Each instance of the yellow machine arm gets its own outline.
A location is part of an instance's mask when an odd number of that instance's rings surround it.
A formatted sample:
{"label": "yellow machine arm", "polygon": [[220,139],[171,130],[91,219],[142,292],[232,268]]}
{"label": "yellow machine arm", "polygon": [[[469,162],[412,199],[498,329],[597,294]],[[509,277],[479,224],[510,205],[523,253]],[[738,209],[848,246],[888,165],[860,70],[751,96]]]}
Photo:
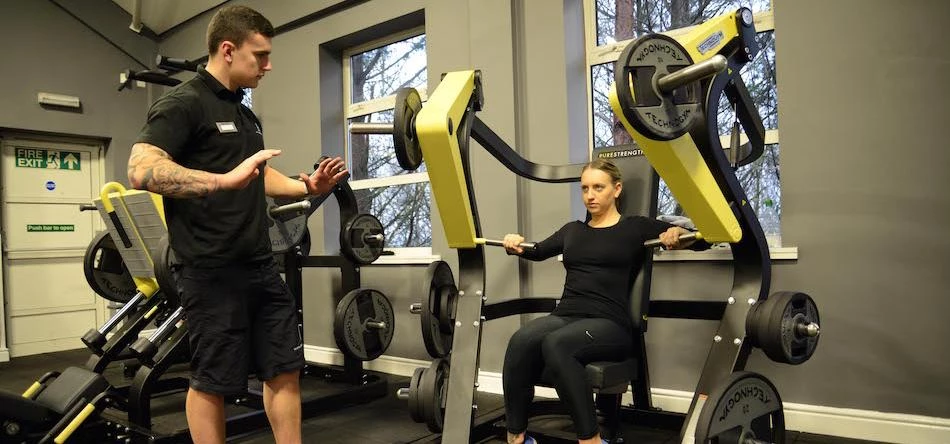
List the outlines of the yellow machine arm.
{"label": "yellow machine arm", "polygon": [[736,217],[688,131],[697,120],[704,118],[702,103],[705,99],[698,80],[727,68],[725,58],[718,52],[736,41],[740,34],[737,15],[749,10],[742,9],[733,13],[712,19],[675,38],[660,34],[644,36],[631,43],[623,52],[615,69],[615,82],[610,92],[610,103],[615,114],[638,145],[708,242],[738,242],[743,234]]}
{"label": "yellow machine arm", "polygon": [[475,71],[459,71],[447,73],[416,117],[415,129],[427,166],[431,186],[450,248],[474,248],[476,235],[472,206],[470,200],[463,168],[457,132],[475,88]]}

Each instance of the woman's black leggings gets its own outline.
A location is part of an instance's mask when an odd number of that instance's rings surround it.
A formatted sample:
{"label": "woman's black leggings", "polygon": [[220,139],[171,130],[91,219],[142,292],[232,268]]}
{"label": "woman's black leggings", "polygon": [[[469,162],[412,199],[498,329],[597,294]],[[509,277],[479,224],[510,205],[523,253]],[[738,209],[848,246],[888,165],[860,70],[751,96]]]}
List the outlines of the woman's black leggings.
{"label": "woman's black leggings", "polygon": [[575,425],[578,439],[588,439],[599,433],[591,387],[586,378],[584,366],[588,363],[600,360],[615,360],[629,355],[632,351],[632,337],[629,331],[611,320],[600,318],[579,318],[550,315],[529,321],[510,338],[505,358],[503,372],[503,383],[507,428],[510,433],[523,433],[527,427],[529,406],[534,396],[534,387],[545,368],[553,375],[555,388],[561,401],[567,405]]}

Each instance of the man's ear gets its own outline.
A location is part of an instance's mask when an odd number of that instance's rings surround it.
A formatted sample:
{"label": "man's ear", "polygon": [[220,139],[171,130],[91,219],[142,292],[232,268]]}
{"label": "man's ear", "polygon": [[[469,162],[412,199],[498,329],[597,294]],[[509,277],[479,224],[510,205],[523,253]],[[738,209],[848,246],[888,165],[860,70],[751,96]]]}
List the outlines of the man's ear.
{"label": "man's ear", "polygon": [[233,53],[236,47],[232,42],[226,40],[221,43],[219,47],[219,51],[223,56],[225,61],[230,63],[233,59]]}

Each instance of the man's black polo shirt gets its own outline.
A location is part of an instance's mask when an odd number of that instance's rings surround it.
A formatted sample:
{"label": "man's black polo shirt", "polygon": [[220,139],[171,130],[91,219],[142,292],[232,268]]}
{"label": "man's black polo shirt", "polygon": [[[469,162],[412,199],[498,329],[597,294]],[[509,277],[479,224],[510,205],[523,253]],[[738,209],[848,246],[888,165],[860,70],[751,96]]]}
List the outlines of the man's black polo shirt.
{"label": "man's black polo shirt", "polygon": [[[244,92],[232,93],[203,68],[198,74],[157,100],[150,108],[146,122],[136,142],[148,143],[164,150],[182,167],[214,173],[226,173],[264,147],[260,122],[249,109],[240,103]],[[183,199],[164,197],[164,207],[171,245],[182,263],[199,267],[211,267],[266,259],[271,255],[262,166],[261,174],[242,190],[216,192],[203,197]]]}

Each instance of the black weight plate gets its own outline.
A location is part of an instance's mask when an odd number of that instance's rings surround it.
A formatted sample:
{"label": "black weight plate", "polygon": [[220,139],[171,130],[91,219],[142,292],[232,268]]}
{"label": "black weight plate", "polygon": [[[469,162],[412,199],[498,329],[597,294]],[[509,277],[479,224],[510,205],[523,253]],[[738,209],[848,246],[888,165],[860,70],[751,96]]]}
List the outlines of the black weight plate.
{"label": "black weight plate", "polygon": [[92,289],[99,295],[108,300],[119,303],[127,303],[138,291],[134,281],[108,231],[104,231],[97,234],[92,240],[86,250],[83,260],[84,273],[87,281]]}
{"label": "black weight plate", "polygon": [[422,411],[419,394],[420,384],[420,379],[426,368],[416,368],[410,380],[408,404],[410,416],[414,422],[421,423],[425,421]]}
{"label": "black weight plate", "polygon": [[776,362],[796,365],[807,361],[815,351],[819,336],[810,337],[799,334],[796,327],[799,322],[805,324],[812,323],[819,324],[819,315],[813,300],[806,293],[788,291],[774,293],[769,299],[773,302],[766,322],[768,326],[762,344],[762,349],[769,358]]}
{"label": "black weight plate", "polygon": [[775,386],[763,376],[755,373],[742,371],[731,374],[707,396],[704,402],[697,421],[695,436],[695,442],[702,444],[715,443],[719,444],[734,443],[745,443],[749,438],[777,444],[785,444],[785,429],[782,402]]}
{"label": "black weight plate", "polygon": [[153,259],[154,273],[161,292],[172,307],[180,305],[180,296],[178,288],[177,263],[174,252],[171,248],[168,242],[168,237],[165,236],[160,239],[159,244],[160,257]]}
{"label": "black weight plate", "polygon": [[655,78],[692,65],[693,61],[687,50],[674,39],[662,34],[648,34],[636,39],[625,47],[615,65],[614,78],[617,97],[624,116],[637,131],[649,138],[662,141],[673,140],[687,133],[701,113],[701,90],[699,82],[693,82],[676,89],[670,94],[662,94],[655,88]]}
{"label": "black weight plate", "polygon": [[[394,330],[394,314],[391,303],[384,294],[374,289],[359,288],[350,292],[342,298],[337,307],[334,322],[334,335],[338,346],[343,353],[355,359],[366,361],[372,360],[382,355],[391,343]],[[383,322],[385,327],[379,328],[369,327],[369,322]]]}
{"label": "black weight plate", "polygon": [[415,118],[423,106],[420,96],[415,88],[399,88],[396,93],[395,102],[393,132],[394,147],[397,160],[402,168],[409,171],[414,171],[422,164],[423,157],[415,129]]}
{"label": "black weight plate", "polygon": [[310,209],[304,210],[283,212],[276,215],[270,215],[270,209],[296,202],[298,200],[280,199],[266,197],[268,213],[268,231],[272,247],[273,253],[283,253],[289,251],[301,242],[307,230],[307,219],[314,209],[312,203]]}
{"label": "black weight plate", "polygon": [[436,359],[430,365],[422,374],[420,378],[420,387],[419,394],[423,416],[429,430],[435,433],[440,433],[443,429],[444,422],[446,383],[448,378],[449,368],[449,363],[444,359]]}
{"label": "black weight plate", "polygon": [[384,235],[382,223],[374,216],[366,213],[361,213],[348,220],[344,225],[340,235],[340,241],[341,253],[355,263],[364,265],[372,263],[382,254],[385,242],[367,242],[364,236],[377,235]]}
{"label": "black weight plate", "polygon": [[760,342],[760,346],[766,356],[776,362],[783,363],[787,363],[783,351],[783,347],[781,341],[781,332],[782,316],[786,307],[789,303],[792,295],[788,292],[776,292],[769,296],[769,303],[766,308],[760,316],[763,326],[760,332],[762,335]]}
{"label": "black weight plate", "polygon": [[777,292],[769,296],[769,300],[768,311],[764,311],[761,315],[764,327],[762,331],[761,347],[766,356],[776,362],[783,363],[789,363],[787,358],[784,353],[782,341],[782,318],[794,294],[789,292]]}
{"label": "black weight plate", "polygon": [[433,358],[443,358],[451,351],[454,328],[453,323],[449,332],[443,331],[442,326],[443,318],[440,301],[442,294],[439,289],[450,285],[455,286],[454,278],[449,265],[443,261],[435,261],[427,267],[426,276],[428,284],[428,290],[422,301],[420,320],[424,343],[427,351]]}
{"label": "black weight plate", "polygon": [[811,297],[803,293],[798,293],[789,308],[790,312],[783,322],[783,336],[788,339],[783,339],[783,346],[791,364],[796,365],[805,362],[814,354],[820,335],[812,336],[803,335],[798,332],[799,322],[806,325],[810,323],[820,326],[820,316],[816,305]]}

